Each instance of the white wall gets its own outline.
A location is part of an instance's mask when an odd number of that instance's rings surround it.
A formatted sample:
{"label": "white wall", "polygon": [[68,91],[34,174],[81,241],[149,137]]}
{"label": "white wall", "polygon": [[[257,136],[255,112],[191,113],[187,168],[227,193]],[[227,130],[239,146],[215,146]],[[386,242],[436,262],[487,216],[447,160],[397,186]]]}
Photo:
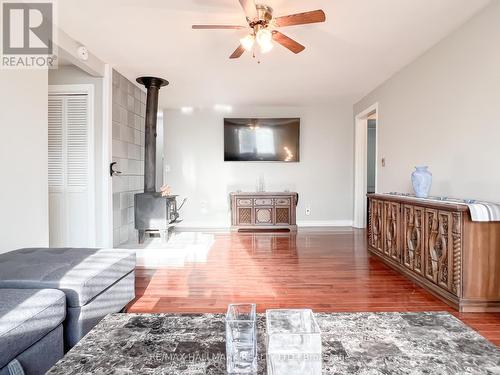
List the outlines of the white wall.
{"label": "white wall", "polygon": [[[350,102],[329,105],[328,107],[306,108],[240,108],[228,114],[218,113],[211,109],[196,110],[191,114],[184,114],[177,110],[167,110],[164,115],[166,183],[172,186],[175,193],[190,198],[180,214],[184,220],[183,226],[192,227],[226,227],[230,225],[228,195],[232,190],[255,191],[256,183],[260,176],[265,177],[266,191],[282,191],[286,189],[299,192],[298,222],[307,225],[350,225],[352,221],[353,195],[353,170],[352,107]],[[301,138],[300,163],[224,163],[223,124],[223,117],[301,117]],[[311,216],[305,216],[305,206],[311,206]]]}
{"label": "white wall", "polygon": [[[429,165],[434,177],[431,194],[500,201],[500,150],[500,2],[494,1],[490,6],[417,60],[398,73],[355,105],[355,115],[374,103],[379,102],[378,124],[379,150],[378,190],[382,192],[397,191],[412,192],[410,175],[415,165]],[[384,156],[387,164],[384,169],[379,162]]]}
{"label": "white wall", "polygon": [[39,70],[0,70],[0,124],[2,132],[0,139],[0,168],[2,175],[0,186],[0,253],[23,247],[41,247],[48,246],[48,183],[47,150],[48,94],[47,71]]}

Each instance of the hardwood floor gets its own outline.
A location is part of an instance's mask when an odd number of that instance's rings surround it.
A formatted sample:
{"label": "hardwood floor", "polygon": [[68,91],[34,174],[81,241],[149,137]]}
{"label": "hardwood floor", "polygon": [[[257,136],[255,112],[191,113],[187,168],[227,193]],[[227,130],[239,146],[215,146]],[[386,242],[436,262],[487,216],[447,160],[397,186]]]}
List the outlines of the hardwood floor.
{"label": "hardwood floor", "polygon": [[225,312],[228,303],[256,302],[260,311],[272,308],[308,307],[320,312],[405,311],[449,311],[494,343],[500,346],[500,313],[481,314],[477,313],[460,314],[438,299],[368,254],[364,231],[347,229],[329,231],[301,231],[297,234],[269,233],[249,234],[225,233],[213,234],[213,241],[199,243],[195,240],[182,246],[150,251],[162,251],[167,259],[176,259],[172,264],[163,261],[161,266],[138,267],[136,274],[136,298],[128,307],[128,312]]}

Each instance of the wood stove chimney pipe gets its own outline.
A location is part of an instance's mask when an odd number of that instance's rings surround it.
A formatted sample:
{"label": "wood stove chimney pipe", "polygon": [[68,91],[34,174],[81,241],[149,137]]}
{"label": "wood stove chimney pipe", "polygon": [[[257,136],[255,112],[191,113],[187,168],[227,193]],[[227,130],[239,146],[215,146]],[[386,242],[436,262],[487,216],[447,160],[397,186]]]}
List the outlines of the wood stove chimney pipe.
{"label": "wood stove chimney pipe", "polygon": [[155,77],[141,77],[136,79],[138,83],[145,86],[147,90],[147,94],[145,120],[145,143],[144,174],[144,192],[148,193],[156,192],[156,147],[158,101],[160,88],[169,84],[169,82],[163,79]]}

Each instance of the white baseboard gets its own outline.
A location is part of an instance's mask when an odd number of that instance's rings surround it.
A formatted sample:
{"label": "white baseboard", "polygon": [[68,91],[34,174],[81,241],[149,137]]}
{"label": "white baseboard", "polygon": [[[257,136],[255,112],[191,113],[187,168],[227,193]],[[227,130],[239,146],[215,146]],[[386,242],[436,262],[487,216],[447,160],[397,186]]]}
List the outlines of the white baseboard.
{"label": "white baseboard", "polygon": [[353,221],[351,220],[329,220],[321,221],[312,220],[310,221],[298,221],[297,223],[298,227],[352,227],[353,225]]}
{"label": "white baseboard", "polygon": [[[192,221],[185,221],[180,223],[175,227],[181,230],[230,230],[230,224],[222,222],[214,222]],[[353,227],[353,220],[312,220],[310,221],[298,221],[296,226],[305,228],[312,227]]]}
{"label": "white baseboard", "polygon": [[230,224],[223,222],[217,222],[195,221],[184,221],[176,225],[176,228],[184,230],[230,230]]}

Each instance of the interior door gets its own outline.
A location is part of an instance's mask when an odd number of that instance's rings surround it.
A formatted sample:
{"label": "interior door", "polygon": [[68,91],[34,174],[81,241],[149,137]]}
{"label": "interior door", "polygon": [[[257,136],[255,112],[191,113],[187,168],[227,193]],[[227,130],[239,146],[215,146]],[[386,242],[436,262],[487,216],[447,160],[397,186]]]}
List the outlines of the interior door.
{"label": "interior door", "polygon": [[48,108],[48,155],[49,201],[49,243],[51,247],[89,247],[94,245],[93,228],[91,189],[91,135],[89,102],[90,102],[88,94],[50,94]]}

